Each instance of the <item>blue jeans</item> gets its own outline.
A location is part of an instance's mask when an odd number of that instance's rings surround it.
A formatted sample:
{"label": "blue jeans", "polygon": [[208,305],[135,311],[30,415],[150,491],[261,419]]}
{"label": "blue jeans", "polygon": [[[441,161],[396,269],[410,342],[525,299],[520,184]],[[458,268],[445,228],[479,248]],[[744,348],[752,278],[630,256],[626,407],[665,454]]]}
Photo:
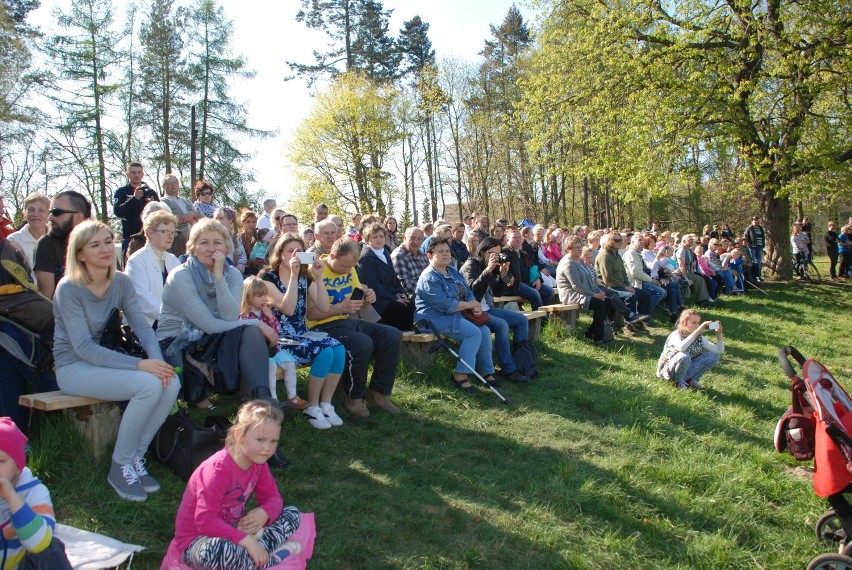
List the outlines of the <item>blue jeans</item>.
{"label": "blue jeans", "polygon": [[763,255],[763,246],[750,246],[749,248],[754,266],[754,271],[756,279],[762,277]]}
{"label": "blue jeans", "polygon": [[526,300],[530,301],[532,310],[536,310],[543,305],[549,304],[553,301],[554,292],[551,287],[541,282],[540,290],[537,290],[533,287],[524,283],[521,283],[519,289],[519,294]]}
{"label": "blue jeans", "polygon": [[515,343],[528,338],[528,319],[520,312],[494,308],[488,310],[490,321],[487,326],[495,335],[495,341],[497,356],[502,368],[502,374],[510,374],[518,369],[511,355],[511,345],[508,331],[512,330]]}
{"label": "blue jeans", "polygon": [[458,351],[459,355],[459,360],[456,365],[455,372],[459,374],[472,374],[471,370],[460,361],[464,360],[469,366],[474,366],[477,372],[484,376],[495,373],[492,357],[492,348],[491,333],[487,325],[478,326],[463,318],[460,323],[460,331],[456,333],[444,332],[445,336],[461,343]]}
{"label": "blue jeans", "polygon": [[668,303],[669,309],[672,314],[676,313],[685,306],[685,301],[679,282],[671,280],[666,286]]}
{"label": "blue jeans", "polygon": [[[27,392],[28,386],[32,388],[34,392],[41,392],[58,390],[55,377],[51,368],[38,372],[0,348],[0,408],[5,416],[10,416],[22,432],[27,433],[28,429],[28,409],[19,405],[19,397]],[[0,332],[4,333],[17,343],[26,354],[32,349],[28,336],[14,325],[7,323],[0,323]]]}
{"label": "blue jeans", "polygon": [[[651,305],[651,293],[640,288],[634,288],[633,296],[636,306],[636,312],[647,315],[651,314],[649,308]],[[626,288],[622,287],[615,287],[616,290],[626,292]],[[626,305],[630,306],[630,301],[625,301]],[[657,305],[654,302],[654,307]]]}
{"label": "blue jeans", "polygon": [[734,278],[730,269],[716,271],[718,276],[719,275],[723,282],[723,289],[725,294],[731,294],[732,290],[735,286]]}
{"label": "blue jeans", "polygon": [[659,286],[651,282],[642,282],[642,290],[651,296],[647,314],[652,315],[660,301],[661,301],[667,296],[666,290]]}

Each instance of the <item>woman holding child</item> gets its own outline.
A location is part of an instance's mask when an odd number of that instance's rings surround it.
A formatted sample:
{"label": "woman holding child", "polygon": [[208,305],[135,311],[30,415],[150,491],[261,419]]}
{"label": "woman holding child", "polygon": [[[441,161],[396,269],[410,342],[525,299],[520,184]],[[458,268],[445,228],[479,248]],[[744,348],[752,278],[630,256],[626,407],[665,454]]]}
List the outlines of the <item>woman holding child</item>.
{"label": "woman holding child", "polygon": [[308,406],[303,412],[311,425],[319,430],[342,425],[343,421],[336,413],[331,401],[344,367],[346,354],[343,345],[335,339],[316,332],[308,334],[306,315],[309,304],[324,312],[328,310],[329,300],[326,294],[317,295],[317,282],[321,282],[323,265],[318,255],[311,265],[303,264],[297,254],[305,252],[305,244],[297,234],[289,233],[282,235],[271,252],[269,265],[259,276],[266,282],[268,294],[274,306],[281,314],[279,322],[283,340],[281,346],[294,356],[298,365],[311,365],[308,384]]}
{"label": "woman holding child", "polygon": [[[155,336],[138,301],[138,295],[130,278],[116,271],[116,253],[112,230],[100,221],[84,221],[73,230],[69,238],[65,276],[58,284],[53,302],[55,318],[54,359],[57,382],[61,390],[67,394],[113,401],[129,401],[118,430],[108,481],[120,497],[133,501],[145,501],[148,493],[159,491],[160,485],[146,470],[144,456],[152,439],[166,418],[177,396],[180,386],[173,367],[164,361]],[[101,346],[100,341],[107,324],[118,318],[117,311],[121,311],[141,342],[148,357],[142,359]]]}

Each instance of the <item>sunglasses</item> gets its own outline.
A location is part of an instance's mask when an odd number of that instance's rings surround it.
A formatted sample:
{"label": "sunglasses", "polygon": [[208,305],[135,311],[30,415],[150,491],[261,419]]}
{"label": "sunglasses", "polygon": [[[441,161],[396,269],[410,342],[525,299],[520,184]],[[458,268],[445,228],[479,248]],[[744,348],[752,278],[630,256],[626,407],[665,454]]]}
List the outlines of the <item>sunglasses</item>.
{"label": "sunglasses", "polygon": [[199,196],[211,196],[213,192],[211,191],[206,190],[204,191],[199,192]]}
{"label": "sunglasses", "polygon": [[53,208],[49,210],[49,214],[54,217],[58,217],[65,214],[71,214],[80,213],[79,211],[75,211],[58,208]]}

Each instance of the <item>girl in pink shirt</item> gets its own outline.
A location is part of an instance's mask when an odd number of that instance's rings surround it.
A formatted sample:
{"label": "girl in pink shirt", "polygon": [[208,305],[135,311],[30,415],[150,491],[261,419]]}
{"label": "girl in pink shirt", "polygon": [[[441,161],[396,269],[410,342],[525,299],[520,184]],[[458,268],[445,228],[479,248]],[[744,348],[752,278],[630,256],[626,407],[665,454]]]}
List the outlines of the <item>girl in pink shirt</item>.
{"label": "girl in pink shirt", "polygon": [[[169,550],[174,549],[181,553],[183,562],[196,570],[255,570],[275,565],[291,554],[301,552],[301,544],[287,540],[300,526],[300,512],[294,507],[283,508],[283,501],[266,461],[276,452],[284,414],[276,407],[265,401],[253,400],[240,407],[235,423],[228,432],[225,448],[202,463],[190,478],[176,517],[176,533]],[[246,513],[246,506],[253,493],[258,506]]]}

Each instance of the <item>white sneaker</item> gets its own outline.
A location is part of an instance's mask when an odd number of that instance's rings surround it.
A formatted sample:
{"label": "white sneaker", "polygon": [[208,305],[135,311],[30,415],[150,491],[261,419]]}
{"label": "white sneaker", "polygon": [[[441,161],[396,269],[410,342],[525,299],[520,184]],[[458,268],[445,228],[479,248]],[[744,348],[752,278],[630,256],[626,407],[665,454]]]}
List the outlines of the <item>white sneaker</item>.
{"label": "white sneaker", "polygon": [[329,429],[333,426],[326,417],[319,406],[308,406],[303,412],[311,426],[317,429]]}
{"label": "white sneaker", "polygon": [[326,419],[328,423],[332,426],[339,426],[343,425],[343,420],[336,413],[335,409],[331,403],[320,403],[320,408]]}

